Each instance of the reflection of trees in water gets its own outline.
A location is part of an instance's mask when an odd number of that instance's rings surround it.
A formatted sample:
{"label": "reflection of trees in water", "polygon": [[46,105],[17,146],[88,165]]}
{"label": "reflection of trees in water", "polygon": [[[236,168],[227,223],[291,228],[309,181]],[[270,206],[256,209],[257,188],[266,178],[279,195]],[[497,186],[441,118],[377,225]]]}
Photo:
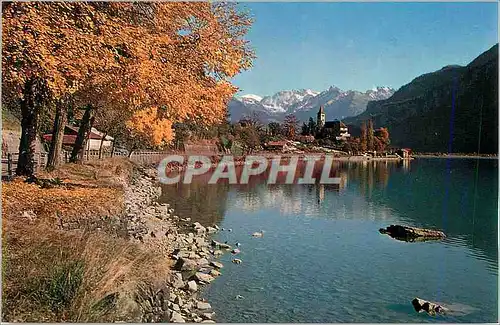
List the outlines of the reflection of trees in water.
{"label": "reflection of trees in water", "polygon": [[[267,173],[251,177],[249,184],[233,185],[221,182],[215,185],[207,184],[211,173],[197,179],[190,185],[177,184],[163,187],[162,201],[169,203],[176,209],[175,213],[181,217],[190,217],[205,224],[220,223],[225,213],[229,190],[236,193],[231,202],[231,207],[245,211],[254,211],[276,207],[280,213],[325,217],[324,213],[333,213],[333,218],[355,218],[377,220],[383,220],[398,216],[415,226],[443,229],[451,239],[464,240],[470,248],[490,261],[496,261],[498,253],[496,244],[498,231],[497,219],[498,185],[497,166],[492,166],[496,161],[481,161],[478,167],[478,179],[476,184],[476,161],[454,160],[447,168],[447,160],[441,160],[418,160],[411,162],[374,161],[360,162],[335,162],[333,168],[342,180],[342,186],[314,184],[283,184],[284,175],[281,184],[267,185]],[[242,171],[239,167],[237,174],[239,180]],[[337,207],[325,207],[335,203]]]}
{"label": "reflection of trees in water", "polygon": [[401,172],[391,173],[391,186],[387,188],[384,194],[385,203],[411,221],[413,225],[418,226],[442,229],[448,236],[450,241],[457,240],[465,241],[470,248],[478,255],[487,256],[487,259],[496,263],[498,254],[497,244],[498,240],[498,161],[478,161],[470,160],[454,159],[420,159],[412,163],[411,175],[406,175],[406,170],[402,167]]}
{"label": "reflection of trees in water", "polygon": [[188,184],[184,184],[180,183],[176,184],[162,186],[162,194],[159,201],[169,203],[175,210],[175,214],[181,218],[190,217],[194,221],[198,221],[204,225],[208,225],[219,224],[225,215],[226,209],[226,204],[228,193],[230,188],[228,184],[218,184],[214,185],[199,181]]}
{"label": "reflection of trees in water", "polygon": [[375,188],[382,189],[387,187],[390,174],[399,170],[409,171],[410,161],[362,161],[360,162],[351,162],[343,163],[340,168],[347,173],[347,179],[351,180],[351,183],[357,183],[360,194],[369,198],[371,197],[372,193]]}

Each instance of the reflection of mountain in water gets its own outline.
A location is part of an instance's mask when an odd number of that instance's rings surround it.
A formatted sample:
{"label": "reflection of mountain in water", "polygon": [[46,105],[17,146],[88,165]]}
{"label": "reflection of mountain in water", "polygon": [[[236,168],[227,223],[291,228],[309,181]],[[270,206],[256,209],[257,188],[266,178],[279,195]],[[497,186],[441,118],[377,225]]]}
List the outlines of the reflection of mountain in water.
{"label": "reflection of mountain in water", "polygon": [[468,246],[479,254],[487,256],[489,260],[496,264],[498,256],[497,243],[498,227],[497,223],[498,203],[498,160],[450,159],[420,159],[411,163],[409,171],[402,169],[391,172],[388,184],[384,189],[375,188],[368,195],[371,201],[388,206],[408,220],[412,220],[412,225],[431,228],[442,229],[452,240],[458,238],[466,241]]}
{"label": "reflection of mountain in water", "polygon": [[[206,225],[221,222],[227,208],[249,212],[267,209],[272,213],[277,212],[283,215],[294,215],[324,218],[398,221],[414,226],[441,229],[448,235],[447,242],[464,241],[477,257],[495,264],[497,260],[497,195],[498,181],[496,160],[432,159],[419,159],[409,163],[376,161],[354,162],[335,162],[332,170],[342,179],[341,186],[314,184],[287,184],[266,185],[267,174],[252,177],[247,185],[230,185],[223,181],[213,185],[207,184],[210,174],[197,178],[192,184],[164,186],[162,200],[173,205],[179,217],[190,217]],[[239,178],[241,167],[237,172]]]}

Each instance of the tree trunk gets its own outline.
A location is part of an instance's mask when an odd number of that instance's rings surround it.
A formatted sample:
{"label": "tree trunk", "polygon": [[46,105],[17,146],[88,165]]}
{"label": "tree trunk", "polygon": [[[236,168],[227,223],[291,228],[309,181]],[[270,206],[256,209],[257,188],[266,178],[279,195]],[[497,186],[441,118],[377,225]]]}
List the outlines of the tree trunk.
{"label": "tree trunk", "polygon": [[99,159],[101,159],[102,155],[102,149],[103,143],[107,135],[107,132],[105,132],[102,137],[100,144],[99,151]]}
{"label": "tree trunk", "polygon": [[115,156],[114,155],[115,149],[115,144],[116,140],[114,139],[113,138],[111,153],[111,157]]}
{"label": "tree trunk", "polygon": [[30,79],[25,82],[23,93],[23,98],[20,103],[22,116],[21,123],[21,129],[22,127],[19,149],[19,156],[16,170],[16,174],[20,176],[31,176],[34,174],[35,164],[34,157],[36,146],[36,139],[40,109],[44,103],[43,101],[44,97],[41,81],[36,79]]}
{"label": "tree trunk", "polygon": [[56,113],[52,135],[52,139],[48,156],[46,169],[49,171],[52,171],[60,165],[61,159],[61,153],[62,149],[64,132],[67,120],[67,111],[64,101],[58,101],[56,105]]}
{"label": "tree trunk", "polygon": [[87,143],[88,137],[89,137],[94,120],[94,116],[95,110],[91,105],[87,105],[83,118],[82,118],[77,137],[70,158],[70,162],[74,163],[78,162],[82,162],[84,153],[84,149]]}

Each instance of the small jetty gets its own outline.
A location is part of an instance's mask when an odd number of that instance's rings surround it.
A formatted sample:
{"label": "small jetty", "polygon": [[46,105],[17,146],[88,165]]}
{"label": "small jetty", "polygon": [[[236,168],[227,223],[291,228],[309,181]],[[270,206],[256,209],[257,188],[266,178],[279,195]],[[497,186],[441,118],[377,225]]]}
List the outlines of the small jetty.
{"label": "small jetty", "polygon": [[421,228],[397,225],[392,225],[386,228],[380,228],[379,232],[383,234],[387,234],[393,238],[399,240],[410,242],[418,241],[437,240],[445,238],[446,236],[444,232],[436,230]]}

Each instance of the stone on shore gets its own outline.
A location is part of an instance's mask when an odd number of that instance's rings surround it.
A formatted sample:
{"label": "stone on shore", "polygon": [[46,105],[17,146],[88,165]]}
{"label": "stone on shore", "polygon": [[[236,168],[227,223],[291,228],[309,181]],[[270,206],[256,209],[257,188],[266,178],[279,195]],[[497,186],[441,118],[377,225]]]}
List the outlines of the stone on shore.
{"label": "stone on shore", "polygon": [[212,240],[211,243],[212,246],[217,248],[226,249],[231,249],[231,246],[227,244],[218,242],[219,241]]}
{"label": "stone on shore", "polygon": [[214,280],[214,279],[211,275],[199,272],[197,272],[194,277],[198,282],[203,282],[208,283]]}
{"label": "stone on shore", "polygon": [[214,277],[217,277],[221,275],[222,274],[218,271],[214,269],[212,269],[209,274]]}
{"label": "stone on shore", "polygon": [[172,286],[175,288],[182,288],[184,286],[184,282],[181,273],[175,273],[172,280]]}
{"label": "stone on shore", "polygon": [[177,323],[185,323],[185,321],[181,314],[175,311],[172,311],[170,319],[170,322]]}
{"label": "stone on shore", "polygon": [[419,228],[406,226],[396,225],[392,225],[384,229],[384,228],[379,229],[379,232],[383,234],[387,234],[392,237],[399,240],[408,241],[421,241],[433,239],[441,239],[447,236],[441,231],[429,229]]}
{"label": "stone on shore", "polygon": [[202,310],[210,310],[212,308],[210,304],[206,302],[202,302],[200,300],[197,304],[197,309]]}
{"label": "stone on shore", "polygon": [[217,229],[216,229],[212,227],[207,227],[206,229],[209,234],[212,234],[217,232]]}
{"label": "stone on shore", "polygon": [[193,260],[184,258],[179,258],[174,266],[174,270],[179,271],[189,271],[196,270],[198,267],[197,262]]}
{"label": "stone on shore", "polygon": [[187,289],[190,291],[195,292],[198,290],[198,286],[197,284],[194,280],[190,280],[192,281],[189,281],[187,285]]}
{"label": "stone on shore", "polygon": [[223,264],[219,262],[215,261],[211,261],[210,264],[212,266],[218,269],[219,269],[223,268]]}
{"label": "stone on shore", "polygon": [[201,317],[202,315],[202,319],[203,318],[207,320],[212,320],[214,316],[214,315],[213,311],[212,313],[202,313]]}

